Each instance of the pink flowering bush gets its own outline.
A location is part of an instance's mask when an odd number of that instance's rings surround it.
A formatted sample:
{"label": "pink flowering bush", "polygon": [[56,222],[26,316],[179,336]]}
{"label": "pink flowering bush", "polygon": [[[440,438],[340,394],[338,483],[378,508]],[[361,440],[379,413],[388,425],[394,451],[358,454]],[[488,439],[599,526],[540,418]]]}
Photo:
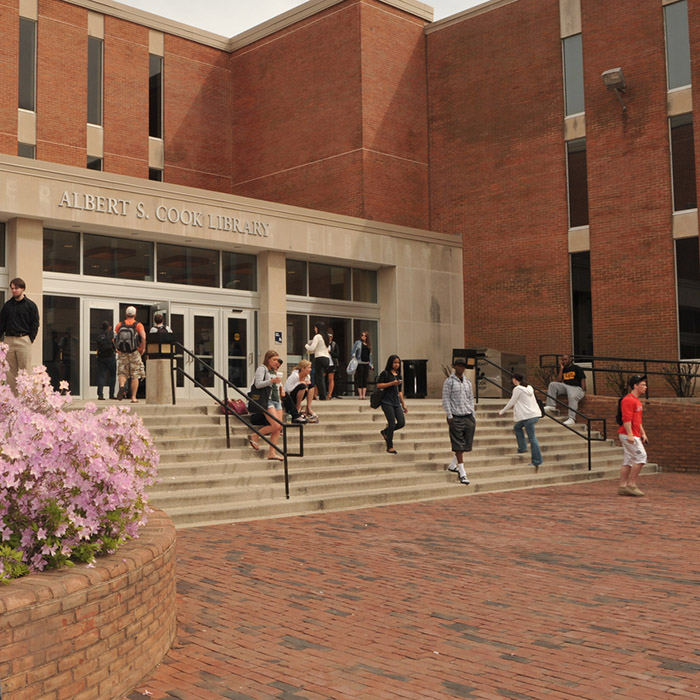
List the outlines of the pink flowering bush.
{"label": "pink flowering bush", "polygon": [[144,490],[155,481],[158,456],[151,438],[138,416],[124,408],[112,407],[98,414],[94,403],[88,403],[83,410],[64,410],[72,396],[54,392],[44,366],[36,367],[31,374],[21,371],[17,379],[17,397],[5,382],[7,367],[5,344],[0,344],[0,584],[24,574],[81,562],[93,563],[96,555],[113,552],[127,539],[137,537],[149,511]]}

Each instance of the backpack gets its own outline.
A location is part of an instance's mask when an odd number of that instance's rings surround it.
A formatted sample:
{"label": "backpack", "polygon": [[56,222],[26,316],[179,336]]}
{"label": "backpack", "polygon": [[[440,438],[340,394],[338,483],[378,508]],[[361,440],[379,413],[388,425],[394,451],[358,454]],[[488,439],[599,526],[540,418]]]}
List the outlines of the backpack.
{"label": "backpack", "polygon": [[110,330],[109,332],[103,331],[97,336],[96,341],[97,356],[101,358],[109,357],[113,357],[115,347],[113,341],[113,334]]}
{"label": "backpack", "polygon": [[126,323],[122,323],[116,337],[116,349],[121,353],[132,353],[138,349],[139,341],[139,335],[136,329],[137,324],[135,323],[128,325]]}

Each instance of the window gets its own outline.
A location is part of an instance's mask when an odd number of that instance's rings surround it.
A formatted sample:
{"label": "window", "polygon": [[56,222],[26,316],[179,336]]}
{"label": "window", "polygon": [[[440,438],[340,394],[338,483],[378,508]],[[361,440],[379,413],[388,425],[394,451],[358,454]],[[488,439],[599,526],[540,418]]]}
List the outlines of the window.
{"label": "window", "polygon": [[673,194],[673,203],[674,211],[680,211],[697,208],[695,159],[694,152],[694,138],[692,114],[685,114],[670,118],[670,132]]}
{"label": "window", "polygon": [[565,112],[567,116],[584,112],[584,88],[582,42],[582,34],[577,34],[563,39],[563,53],[565,96]]}
{"label": "window", "polygon": [[153,243],[144,241],[108,237],[90,234],[85,234],[83,238],[83,274],[104,277],[148,281],[153,281]]}
{"label": "window", "polygon": [[102,126],[103,90],[103,40],[95,37],[88,37],[88,58],[87,97],[88,123]]}
{"label": "window", "polygon": [[163,111],[162,108],[162,77],[163,59],[159,56],[149,54],[149,136],[156,138],[162,138],[163,133],[162,124]]}
{"label": "window", "polygon": [[89,156],[87,158],[87,168],[92,170],[99,171],[103,171],[103,159],[99,157]]}
{"label": "window", "polygon": [[251,291],[257,291],[257,259],[254,255],[226,252],[222,252],[222,286],[227,289]]}
{"label": "window", "polygon": [[352,275],[353,291],[352,295],[354,301],[373,303],[377,303],[377,275],[376,271],[372,270],[352,269]]}
{"label": "window", "polygon": [[680,359],[700,358],[700,254],[698,236],[693,238],[679,239],[675,241],[676,251],[677,293],[680,353]]}
{"label": "window", "polygon": [[19,142],[18,145],[18,156],[28,158],[34,159],[36,156],[36,149],[35,145],[23,143]]}
{"label": "window", "polygon": [[157,278],[159,282],[193,285],[209,287],[219,287],[219,255],[218,251],[175,245],[159,244],[157,249],[158,259],[158,271]]}
{"label": "window", "polygon": [[691,85],[691,68],[687,0],[665,5],[664,12],[666,43],[667,81],[669,90]]}
{"label": "window", "polygon": [[75,395],[80,394],[80,357],[79,353],[80,343],[80,298],[64,297],[44,294],[40,330],[43,342],[43,361],[53,386],[57,390],[61,381],[68,381],[71,393]]}
{"label": "window", "polygon": [[286,259],[286,277],[287,295],[307,296],[307,265],[305,262]]}
{"label": "window", "polygon": [[163,170],[155,168],[149,168],[149,180],[154,181],[163,182]]}
{"label": "window", "polygon": [[566,143],[567,151],[567,168],[568,186],[569,224],[570,228],[589,225],[588,206],[586,148],[586,139],[576,139]]}
{"label": "window", "polygon": [[593,355],[593,334],[592,309],[590,252],[584,252],[570,254],[571,270],[572,303],[573,315],[574,355]]}
{"label": "window", "polygon": [[43,236],[43,270],[49,272],[56,272],[74,274],[80,274],[80,233],[48,229],[44,229]]}
{"label": "window", "polygon": [[19,108],[35,112],[36,84],[36,22],[25,18],[20,18],[19,33]]}

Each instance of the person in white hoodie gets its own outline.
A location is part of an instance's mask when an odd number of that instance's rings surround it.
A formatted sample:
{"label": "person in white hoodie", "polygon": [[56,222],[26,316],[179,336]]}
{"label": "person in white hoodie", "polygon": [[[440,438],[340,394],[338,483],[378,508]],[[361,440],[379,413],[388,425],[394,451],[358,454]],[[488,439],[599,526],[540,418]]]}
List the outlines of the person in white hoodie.
{"label": "person in white hoodie", "polygon": [[532,386],[528,385],[522,374],[514,373],[512,377],[512,382],[514,386],[511,398],[504,408],[498,412],[501,416],[509,409],[513,407],[514,427],[518,448],[518,453],[526,453],[527,446],[524,431],[530,444],[531,454],[531,466],[539,467],[542,463],[542,457],[535,431],[535,425],[542,415]]}

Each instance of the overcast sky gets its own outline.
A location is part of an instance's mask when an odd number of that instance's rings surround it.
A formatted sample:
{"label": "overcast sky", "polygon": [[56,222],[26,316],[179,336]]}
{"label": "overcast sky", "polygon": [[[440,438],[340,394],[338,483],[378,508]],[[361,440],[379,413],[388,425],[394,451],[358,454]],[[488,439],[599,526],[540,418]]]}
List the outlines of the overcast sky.
{"label": "overcast sky", "polygon": [[[131,6],[224,36],[231,37],[303,3],[291,0],[216,0],[119,0],[124,4]],[[422,1],[434,8],[434,19],[441,19],[482,3],[486,0],[436,0],[430,2]]]}

